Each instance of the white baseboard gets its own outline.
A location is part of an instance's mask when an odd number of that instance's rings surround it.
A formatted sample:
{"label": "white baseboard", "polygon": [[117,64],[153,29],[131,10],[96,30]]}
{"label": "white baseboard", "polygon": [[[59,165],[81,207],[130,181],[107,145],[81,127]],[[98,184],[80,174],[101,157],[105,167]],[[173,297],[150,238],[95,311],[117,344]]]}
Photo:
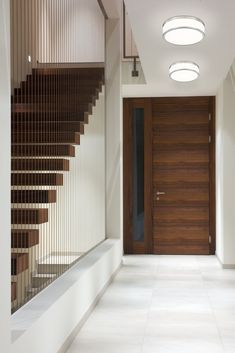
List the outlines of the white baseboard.
{"label": "white baseboard", "polygon": [[223,269],[235,269],[235,264],[224,264],[218,256],[216,253],[216,256],[220,264]]}

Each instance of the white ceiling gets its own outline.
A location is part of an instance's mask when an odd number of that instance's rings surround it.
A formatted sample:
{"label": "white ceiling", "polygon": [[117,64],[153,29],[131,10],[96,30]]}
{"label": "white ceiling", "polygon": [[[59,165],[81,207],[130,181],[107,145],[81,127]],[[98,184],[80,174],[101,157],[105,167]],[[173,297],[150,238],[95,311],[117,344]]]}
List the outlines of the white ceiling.
{"label": "white ceiling", "polygon": [[[205,95],[212,95],[216,94],[220,84],[227,74],[235,56],[235,0],[125,0],[126,5],[140,57],[147,84],[145,85],[123,85],[123,96],[182,96]],[[206,35],[203,41],[195,45],[186,47],[180,47],[167,43],[162,37],[162,25],[165,20],[173,16],[182,15],[196,16],[203,20],[206,25]],[[187,60],[196,62],[200,67],[200,76],[198,80],[188,83],[178,83],[170,79],[168,75],[168,68],[173,62]]]}

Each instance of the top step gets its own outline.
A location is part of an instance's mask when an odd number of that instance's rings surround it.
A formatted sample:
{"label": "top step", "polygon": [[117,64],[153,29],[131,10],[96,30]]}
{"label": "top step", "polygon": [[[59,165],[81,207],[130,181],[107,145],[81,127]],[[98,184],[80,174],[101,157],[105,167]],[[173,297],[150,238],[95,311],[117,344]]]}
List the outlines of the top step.
{"label": "top step", "polygon": [[94,77],[98,77],[103,78],[104,76],[104,68],[37,68],[32,70],[32,74],[35,75],[45,76],[64,75],[68,75],[83,76],[88,77],[86,76]]}

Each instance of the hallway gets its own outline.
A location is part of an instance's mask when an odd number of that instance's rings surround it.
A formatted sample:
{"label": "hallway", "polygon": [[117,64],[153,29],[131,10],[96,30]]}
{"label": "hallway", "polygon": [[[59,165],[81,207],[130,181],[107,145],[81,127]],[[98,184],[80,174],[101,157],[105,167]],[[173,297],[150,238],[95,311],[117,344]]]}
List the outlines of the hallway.
{"label": "hallway", "polygon": [[124,265],[104,295],[69,349],[67,353],[189,353],[235,353],[235,270],[222,270],[215,256],[150,256],[124,256]]}

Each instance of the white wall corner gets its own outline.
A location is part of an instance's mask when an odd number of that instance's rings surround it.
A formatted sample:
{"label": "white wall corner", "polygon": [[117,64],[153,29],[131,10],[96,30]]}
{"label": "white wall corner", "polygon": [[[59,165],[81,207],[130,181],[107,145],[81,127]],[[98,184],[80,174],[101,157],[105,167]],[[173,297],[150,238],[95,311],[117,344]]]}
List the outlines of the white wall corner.
{"label": "white wall corner", "polygon": [[223,83],[219,89],[216,96],[216,255],[222,264],[224,260],[224,246],[223,223]]}

